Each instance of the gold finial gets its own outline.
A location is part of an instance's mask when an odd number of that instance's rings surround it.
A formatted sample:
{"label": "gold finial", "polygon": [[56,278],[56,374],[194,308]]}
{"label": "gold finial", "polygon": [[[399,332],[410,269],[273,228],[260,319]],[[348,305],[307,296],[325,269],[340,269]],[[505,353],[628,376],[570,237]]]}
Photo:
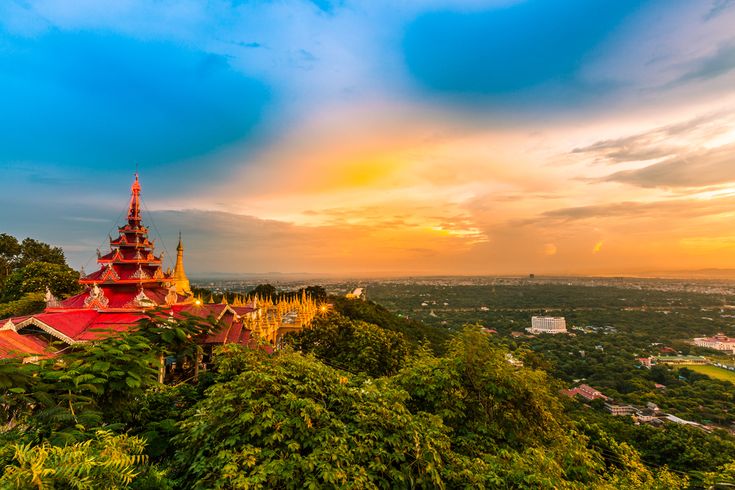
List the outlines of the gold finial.
{"label": "gold finial", "polygon": [[181,232],[179,232],[179,240],[177,248],[177,257],[173,275],[174,283],[179,294],[186,295],[192,295],[190,283],[185,273],[183,261],[183,255],[184,249],[181,236]]}

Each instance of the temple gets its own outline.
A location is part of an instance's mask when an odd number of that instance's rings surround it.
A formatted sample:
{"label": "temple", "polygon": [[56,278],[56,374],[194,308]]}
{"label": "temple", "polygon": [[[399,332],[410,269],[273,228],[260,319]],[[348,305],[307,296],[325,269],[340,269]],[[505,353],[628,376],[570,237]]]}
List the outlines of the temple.
{"label": "temple", "polygon": [[49,356],[74,344],[100,339],[112,332],[122,332],[128,330],[155,308],[162,308],[172,316],[179,317],[186,313],[205,319],[214,317],[221,328],[198,341],[205,346],[228,343],[277,347],[285,333],[299,330],[309,325],[318,311],[315,301],[305,295],[299,298],[275,302],[270,298],[237,298],[229,305],[225,296],[220,303],[208,302],[194,295],[184,269],[184,247],[180,233],[174,272],[163,270],[163,253],[156,255],[155,245],[141,219],[141,186],[137,173],[132,185],[126,223],[118,228],[117,237],[109,237],[109,251],[105,253],[97,252],[98,269],[90,274],[81,276],[79,282],[84,288],[84,292],[60,301],[47,290],[46,307],[42,313],[0,320],[0,358],[19,357],[31,362],[40,356]]}

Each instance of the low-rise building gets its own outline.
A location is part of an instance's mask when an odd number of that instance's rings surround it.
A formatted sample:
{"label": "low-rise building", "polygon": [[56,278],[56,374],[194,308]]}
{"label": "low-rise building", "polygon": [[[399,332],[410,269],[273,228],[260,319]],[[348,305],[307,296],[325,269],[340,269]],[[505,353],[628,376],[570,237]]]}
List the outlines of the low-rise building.
{"label": "low-rise building", "polygon": [[573,398],[576,394],[584,398],[589,401],[593,400],[598,399],[608,400],[608,397],[601,392],[597,390],[586,384],[581,384],[575,388],[567,390],[562,390],[562,393]]}
{"label": "low-rise building", "polygon": [[543,333],[554,334],[567,333],[566,322],[564,317],[537,316],[533,316],[531,320],[532,326],[526,329],[529,333],[536,334]]}
{"label": "low-rise building", "polygon": [[637,358],[638,362],[643,366],[649,369],[655,364],[654,358],[650,357],[644,357],[640,358]]}
{"label": "low-rise building", "polygon": [[694,344],[701,347],[727,352],[731,354],[735,354],[735,338],[728,337],[723,333],[719,333],[712,337],[702,337],[694,339]]}
{"label": "low-rise building", "polygon": [[702,429],[706,429],[705,426],[699,423],[683,419],[670,414],[667,414],[661,418],[665,419],[664,420],[681,425],[687,425],[697,427]]}
{"label": "low-rise building", "polygon": [[677,356],[659,356],[655,358],[656,362],[665,364],[674,365],[704,365],[708,363],[708,360],[702,356],[681,355]]}
{"label": "low-rise building", "polygon": [[606,403],[604,408],[614,416],[629,416],[634,415],[638,413],[638,409],[631,405],[622,405],[611,403]]}

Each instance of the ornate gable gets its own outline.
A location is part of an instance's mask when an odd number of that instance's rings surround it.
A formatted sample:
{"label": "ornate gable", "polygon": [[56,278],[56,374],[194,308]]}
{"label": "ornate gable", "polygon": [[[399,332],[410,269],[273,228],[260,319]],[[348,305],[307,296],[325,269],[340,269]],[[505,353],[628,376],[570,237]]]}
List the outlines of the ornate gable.
{"label": "ornate gable", "polygon": [[105,308],[108,306],[109,302],[105,295],[103,290],[99,288],[96,282],[91,289],[89,295],[84,302],[84,306],[88,308]]}
{"label": "ornate gable", "polygon": [[120,279],[120,277],[112,266],[112,264],[108,264],[106,270],[102,275],[101,279],[103,282],[108,281],[116,281]]}
{"label": "ornate gable", "polygon": [[146,295],[143,289],[141,289],[134,299],[133,302],[136,306],[145,308],[148,307],[154,307],[158,305]]}

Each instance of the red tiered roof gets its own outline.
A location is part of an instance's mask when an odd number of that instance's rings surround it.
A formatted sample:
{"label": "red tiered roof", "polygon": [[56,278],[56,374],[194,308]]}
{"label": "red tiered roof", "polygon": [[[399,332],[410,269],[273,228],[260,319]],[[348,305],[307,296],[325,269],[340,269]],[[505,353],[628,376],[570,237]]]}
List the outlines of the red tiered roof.
{"label": "red tiered roof", "polygon": [[20,357],[25,358],[44,355],[47,343],[42,340],[31,336],[21,335],[12,330],[0,330],[0,358],[7,358]]}
{"label": "red tiered roof", "polygon": [[80,279],[80,283],[87,285],[96,285],[102,289],[104,296],[113,295],[117,289],[124,285],[137,285],[139,290],[166,288],[171,277],[164,274],[162,268],[162,257],[157,257],[154,252],[154,241],[148,239],[148,229],[141,224],[140,207],[140,193],[141,187],[136,173],[134,184],[131,187],[131,195],[127,217],[127,224],[118,228],[119,234],[117,238],[110,237],[110,252],[99,256],[97,261],[100,266],[98,270]]}
{"label": "red tiered roof", "polygon": [[[98,255],[99,270],[81,278],[79,282],[87,287],[84,292],[61,301],[49,301],[46,310],[40,314],[13,318],[0,322],[0,358],[11,357],[11,352],[41,355],[48,343],[36,333],[39,329],[68,344],[98,339],[107,335],[106,331],[121,332],[129,329],[146,316],[146,311],[158,307],[171,308],[171,314],[180,319],[186,313],[205,319],[213,316],[223,328],[201,340],[203,344],[224,343],[249,344],[250,332],[244,326],[242,317],[256,310],[248,307],[236,307],[220,304],[201,304],[189,294],[182,294],[173,287],[173,277],[162,271],[162,257],[154,254],[154,241],[148,239],[148,229],[141,224],[140,207],[140,184],[136,173],[132,186],[126,224],[118,228],[119,235],[115,238],[110,237],[110,252]],[[25,330],[28,326],[36,329]]]}

